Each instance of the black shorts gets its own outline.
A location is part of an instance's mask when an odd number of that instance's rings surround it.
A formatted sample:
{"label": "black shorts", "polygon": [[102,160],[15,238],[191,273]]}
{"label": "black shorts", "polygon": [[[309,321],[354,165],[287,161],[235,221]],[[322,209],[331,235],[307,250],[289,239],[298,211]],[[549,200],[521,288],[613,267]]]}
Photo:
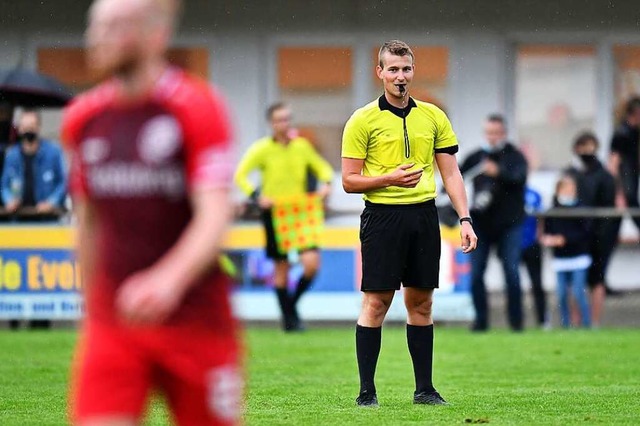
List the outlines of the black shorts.
{"label": "black shorts", "polygon": [[592,241],[590,248],[590,255],[592,259],[592,262],[588,270],[588,274],[587,283],[590,288],[594,288],[599,285],[605,283],[606,273],[613,250],[613,248],[605,247],[597,241]]}
{"label": "black shorts", "polygon": [[[275,236],[275,232],[273,224],[273,218],[271,209],[262,210],[261,214],[261,218],[265,231],[265,240],[266,242],[265,251],[267,258],[277,261],[288,261],[288,253],[283,253],[279,251],[277,242]],[[298,252],[317,251],[319,247],[311,247]]]}
{"label": "black shorts", "polygon": [[617,244],[620,219],[608,219],[596,221],[594,225],[594,234],[591,239],[589,249],[589,253],[592,259],[592,263],[588,271],[588,284],[591,289],[599,285],[605,283],[606,278],[606,274],[611,257]]}
{"label": "black shorts", "polygon": [[434,200],[423,203],[408,205],[384,205],[367,202],[361,217],[360,237],[362,254],[362,291],[376,291],[399,290],[400,286],[429,289],[438,288],[441,245],[440,231],[437,212]]}

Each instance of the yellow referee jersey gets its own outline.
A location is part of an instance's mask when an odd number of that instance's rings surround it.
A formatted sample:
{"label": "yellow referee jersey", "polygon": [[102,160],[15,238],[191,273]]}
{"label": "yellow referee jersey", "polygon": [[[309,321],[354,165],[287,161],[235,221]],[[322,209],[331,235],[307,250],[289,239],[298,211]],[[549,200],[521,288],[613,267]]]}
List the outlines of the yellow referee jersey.
{"label": "yellow referee jersey", "polygon": [[251,146],[242,159],[235,174],[235,181],[244,193],[249,197],[257,188],[249,181],[249,176],[252,171],[257,170],[261,171],[261,195],[272,199],[305,194],[307,190],[307,172],[310,168],[320,182],[331,182],[333,175],[333,170],[329,163],[320,156],[307,139],[300,137],[294,138],[286,144],[277,142],[271,137],[266,137],[259,140]]}
{"label": "yellow referee jersey", "polygon": [[342,158],[364,159],[363,175],[373,177],[391,173],[401,165],[414,163],[412,170],[423,168],[423,174],[416,188],[388,187],[364,193],[363,198],[373,203],[388,204],[411,204],[424,202],[436,198],[436,188],[434,172],[434,153],[441,152],[455,154],[458,149],[457,138],[445,113],[435,105],[410,98],[407,108],[402,109],[393,107],[383,94],[380,98],[355,111],[345,126],[342,143]]}

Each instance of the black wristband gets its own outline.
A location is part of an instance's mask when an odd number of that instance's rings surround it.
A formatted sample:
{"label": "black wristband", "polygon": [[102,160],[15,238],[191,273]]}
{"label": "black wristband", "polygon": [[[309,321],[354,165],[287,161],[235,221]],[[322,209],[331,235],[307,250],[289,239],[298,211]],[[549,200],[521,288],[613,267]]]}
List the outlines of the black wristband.
{"label": "black wristband", "polygon": [[473,225],[473,221],[472,218],[467,216],[468,217],[463,217],[459,219],[459,223],[462,225],[463,222],[467,222],[472,225]]}
{"label": "black wristband", "polygon": [[257,189],[253,191],[249,198],[252,202],[257,202],[260,196],[260,191],[261,190]]}

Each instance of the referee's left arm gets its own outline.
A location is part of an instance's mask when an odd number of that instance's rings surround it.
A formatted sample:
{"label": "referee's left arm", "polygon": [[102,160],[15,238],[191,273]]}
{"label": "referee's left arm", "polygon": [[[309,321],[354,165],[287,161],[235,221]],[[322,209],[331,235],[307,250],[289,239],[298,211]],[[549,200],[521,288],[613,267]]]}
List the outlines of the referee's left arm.
{"label": "referee's left arm", "polygon": [[[447,153],[436,153],[435,158],[446,191],[457,213],[460,218],[469,217],[469,211],[466,192],[464,184],[455,155]],[[461,223],[461,244],[464,253],[468,253],[474,250],[477,245],[477,237],[470,223],[465,221]]]}
{"label": "referee's left arm", "polygon": [[437,165],[446,191],[459,217],[469,217],[469,212],[466,191],[462,177],[455,155],[444,153],[436,153],[435,156]]}

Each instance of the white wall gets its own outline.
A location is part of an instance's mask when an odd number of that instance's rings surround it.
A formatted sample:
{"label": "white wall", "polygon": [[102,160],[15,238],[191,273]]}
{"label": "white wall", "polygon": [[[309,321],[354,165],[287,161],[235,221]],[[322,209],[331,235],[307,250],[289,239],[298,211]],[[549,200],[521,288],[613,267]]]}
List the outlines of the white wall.
{"label": "white wall", "polygon": [[507,47],[506,40],[501,36],[490,34],[476,34],[467,32],[455,36],[455,42],[451,51],[450,68],[451,77],[450,84],[451,97],[450,108],[450,117],[460,142],[461,157],[476,149],[484,143],[481,130],[483,121],[489,113],[506,113],[506,98],[509,79],[507,75],[505,53]]}
{"label": "white wall", "polygon": [[232,113],[239,153],[243,151],[265,131],[264,109],[267,102],[266,75],[266,40],[260,37],[235,33],[212,37],[210,61],[211,76],[214,83],[225,96]]}

